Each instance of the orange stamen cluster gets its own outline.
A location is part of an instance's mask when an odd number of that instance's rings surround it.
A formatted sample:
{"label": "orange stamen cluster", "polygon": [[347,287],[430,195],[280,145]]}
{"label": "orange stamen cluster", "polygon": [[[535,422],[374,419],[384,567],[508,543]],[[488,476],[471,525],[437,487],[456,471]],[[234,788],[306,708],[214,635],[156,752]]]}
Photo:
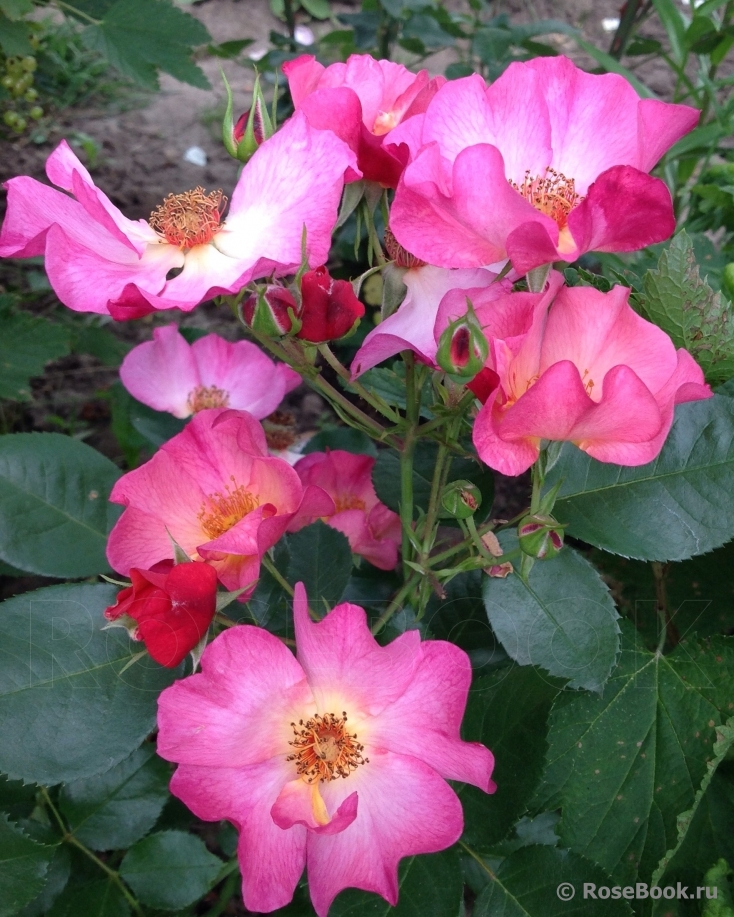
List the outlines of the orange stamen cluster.
{"label": "orange stamen cluster", "polygon": [[204,531],[212,540],[223,534],[231,528],[259,505],[259,499],[249,492],[242,486],[237,486],[232,476],[233,490],[227,485],[225,494],[218,492],[208,496],[209,510],[205,503],[197,516]]}
{"label": "orange stamen cluster", "polygon": [[561,230],[566,226],[569,214],[584,198],[575,191],[575,180],[547,167],[544,177],[532,177],[528,169],[521,186],[510,180],[510,184],[536,209],[550,217],[556,222]]}
{"label": "orange stamen cluster", "polygon": [[197,386],[188,396],[187,403],[192,413],[197,413],[202,410],[216,408],[227,407],[229,403],[229,393],[214,386],[207,387],[201,386]]}
{"label": "orange stamen cluster", "polygon": [[345,510],[358,509],[364,511],[366,510],[366,506],[365,501],[355,495],[347,494],[343,495],[337,495],[334,499],[337,513]]}
{"label": "orange stamen cluster", "polygon": [[197,245],[209,243],[220,227],[227,200],[220,189],[207,195],[203,187],[198,187],[193,190],[178,194],[169,194],[165,199],[151,214],[149,222],[151,227],[170,243],[184,249],[189,249]]}
{"label": "orange stamen cluster", "polygon": [[345,778],[360,765],[369,763],[369,759],[363,757],[364,747],[357,740],[357,734],[350,734],[346,729],[347,715],[344,711],[340,718],[330,712],[323,715],[316,714],[305,722],[291,723],[295,736],[294,740],[289,743],[295,750],[286,760],[296,762],[296,773],[308,784]]}
{"label": "orange stamen cluster", "polygon": [[384,234],[384,245],[390,259],[394,262],[396,266],[407,269],[424,266],[426,263],[409,252],[398,242],[391,230],[387,228]]}

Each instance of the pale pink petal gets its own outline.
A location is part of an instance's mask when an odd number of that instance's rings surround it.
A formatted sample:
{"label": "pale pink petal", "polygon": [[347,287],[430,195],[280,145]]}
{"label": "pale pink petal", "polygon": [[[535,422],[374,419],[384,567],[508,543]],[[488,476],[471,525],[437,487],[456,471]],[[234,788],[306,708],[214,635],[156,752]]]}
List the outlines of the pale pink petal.
{"label": "pale pink petal", "polygon": [[371,745],[416,758],[426,763],[445,778],[470,783],[487,792],[494,792],[495,785],[491,778],[494,762],[493,754],[481,744],[461,741],[460,730],[472,677],[471,665],[467,654],[451,643],[440,641],[427,641],[421,645],[422,659],[406,692],[381,712],[370,725],[369,740]]}
{"label": "pale pink petal", "polygon": [[201,662],[201,672],[178,682],[160,695],[158,717],[159,733],[157,750],[162,757],[182,764],[217,767],[224,769],[256,764],[278,756],[284,761],[292,750],[289,744],[294,735],[291,723],[303,717],[306,711],[315,711],[313,698],[302,669],[289,649],[277,638],[258,626],[241,625],[227,629],[206,647]]}
{"label": "pale pink petal", "polygon": [[320,710],[330,711],[334,696],[353,705],[353,709],[373,716],[404,692],[420,659],[420,636],[417,631],[408,631],[383,648],[379,645],[368,629],[366,614],[362,608],[346,603],[337,606],[316,624],[310,620],[306,595],[302,584],[296,584],[294,603],[294,619],[298,658],[305,671]]}
{"label": "pale pink petal", "polygon": [[359,798],[359,810],[354,823],[341,833],[329,836],[309,833],[307,843],[309,890],[318,917],[325,917],[334,898],[343,888],[354,887],[380,894],[393,906],[397,903],[399,893],[397,867],[401,858],[446,849],[457,840],[463,829],[463,814],[458,798],[450,787],[431,767],[412,757],[370,750],[369,762],[358,768],[348,779],[322,784],[322,794],[329,810],[336,808],[348,794],[357,791]]}
{"label": "pale pink petal", "polygon": [[683,136],[695,128],[700,118],[700,110],[684,105],[676,105],[655,99],[643,99],[638,103],[638,158],[635,164],[640,169],[647,172],[651,170],[666,151]]}
{"label": "pale pink petal", "polygon": [[300,266],[304,226],[309,265],[314,267],[326,262],[331,245],[331,238],[343,187],[345,169],[350,167],[356,170],[356,157],[349,147],[330,132],[311,129],[303,113],[297,112],[273,137],[262,144],[243,171],[233,194],[229,213],[223,228],[216,236],[215,243],[219,251],[240,262],[243,271],[265,259],[276,265],[283,274]]}
{"label": "pale pink petal", "polygon": [[226,817],[239,831],[238,856],[242,879],[243,902],[248,911],[269,912],[285,906],[290,902],[305,865],[307,830],[298,824],[285,832],[273,822],[270,811],[292,768],[284,759],[277,758],[260,764],[243,768],[179,766],[171,781],[171,792],[183,800],[200,819],[216,821]]}
{"label": "pale pink petal", "polygon": [[301,825],[318,834],[335,834],[345,830],[357,818],[358,800],[356,792],[347,797],[332,815],[328,813],[319,791],[319,783],[309,784],[299,777],[284,786],[271,811],[272,818],[276,825],[286,831],[294,825]]}
{"label": "pale pink petal", "polygon": [[192,413],[189,396],[202,382],[190,346],[179,333],[176,324],[154,329],[152,341],[138,345],[126,355],[120,368],[120,378],[126,389],[139,401],[158,411],[165,411],[183,419]]}

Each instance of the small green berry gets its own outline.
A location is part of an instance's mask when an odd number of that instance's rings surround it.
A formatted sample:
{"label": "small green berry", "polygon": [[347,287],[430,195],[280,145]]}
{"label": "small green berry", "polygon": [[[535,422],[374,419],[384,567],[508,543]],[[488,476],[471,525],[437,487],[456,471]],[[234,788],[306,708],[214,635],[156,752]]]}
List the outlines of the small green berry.
{"label": "small green berry", "polygon": [[22,69],[27,72],[31,73],[35,71],[37,67],[37,61],[35,57],[31,56],[27,56],[22,59],[21,64]]}
{"label": "small green berry", "polygon": [[34,120],[39,120],[43,116],[44,112],[42,107],[38,106],[33,106],[28,113],[29,117]]}
{"label": "small green berry", "polygon": [[8,90],[12,90],[15,85],[15,81],[14,77],[8,74],[2,77],[0,83],[4,88]]}
{"label": "small green berry", "polygon": [[18,119],[18,114],[14,111],[6,111],[3,115],[3,120],[6,125],[12,128]]}
{"label": "small green berry", "polygon": [[24,96],[24,100],[29,103],[32,103],[36,101],[38,97],[38,93],[36,89],[31,87],[25,92]]}
{"label": "small green berry", "polygon": [[27,123],[26,119],[22,117],[18,117],[15,123],[12,127],[13,131],[19,134],[23,132],[27,128]]}

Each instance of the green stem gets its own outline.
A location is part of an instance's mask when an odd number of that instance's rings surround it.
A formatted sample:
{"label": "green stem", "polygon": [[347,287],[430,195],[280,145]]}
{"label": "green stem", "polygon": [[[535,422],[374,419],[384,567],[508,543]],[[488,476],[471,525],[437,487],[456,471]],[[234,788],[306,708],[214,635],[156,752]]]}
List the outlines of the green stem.
{"label": "green stem", "polygon": [[289,35],[291,40],[291,44],[294,50],[296,49],[295,36],[295,15],[292,0],[284,0],[284,13]]}
{"label": "green stem", "polygon": [[415,376],[415,363],[413,351],[403,351],[403,359],[405,364],[406,396],[406,416],[408,427],[404,437],[400,455],[401,494],[400,509],[402,528],[402,554],[404,579],[408,579],[411,572],[407,562],[412,559],[412,544],[410,536],[413,525],[413,461],[416,442],[416,433],[420,411],[420,390],[416,391]]}
{"label": "green stem", "polygon": [[438,450],[431,486],[430,496],[423,531],[423,554],[427,555],[435,542],[434,528],[436,524],[439,508],[439,502],[447,474],[446,460],[450,458],[447,446],[440,444]]}
{"label": "green stem", "polygon": [[92,861],[116,884],[135,913],[140,917],[144,917],[143,911],[137,900],[123,882],[118,872],[111,868],[99,858],[81,842],[68,830],[60,814],[53,803],[46,787],[41,785],[40,789],[46,803],[58,824],[63,836],[63,841],[74,846]]}
{"label": "green stem", "polygon": [[357,395],[393,423],[399,423],[401,419],[397,413],[382,399],[367,390],[357,380],[352,380],[349,372],[338,359],[331,350],[327,342],[317,346],[319,351],[326,361]]}
{"label": "green stem", "polygon": [[217,901],[206,913],[206,917],[219,917],[223,912],[234,895],[241,880],[239,872],[236,868],[227,878],[223,885]]}
{"label": "green stem", "polygon": [[62,0],[55,0],[55,4],[59,9],[67,10],[74,15],[85,20],[91,24],[97,26],[102,25],[101,20],[98,20],[92,17],[88,14],[72,5],[67,3]]}
{"label": "green stem", "polygon": [[266,553],[262,558],[262,564],[290,597],[294,597],[294,589],[282,575],[278,570]]}
{"label": "green stem", "polygon": [[372,631],[373,635],[378,634],[387,623],[395,612],[402,608],[403,602],[420,581],[421,575],[415,571],[411,571],[411,575],[406,580],[390,604],[385,610],[372,627]]}

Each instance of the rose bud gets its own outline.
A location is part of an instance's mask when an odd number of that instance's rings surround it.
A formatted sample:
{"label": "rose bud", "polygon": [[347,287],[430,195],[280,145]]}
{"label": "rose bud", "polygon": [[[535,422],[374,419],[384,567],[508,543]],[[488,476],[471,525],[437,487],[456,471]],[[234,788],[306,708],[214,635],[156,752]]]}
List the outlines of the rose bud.
{"label": "rose bud", "polygon": [[259,289],[244,300],[241,307],[245,323],[256,331],[263,333],[271,337],[283,336],[292,330],[298,309],[297,302],[289,290],[276,284],[272,284]]}
{"label": "rose bud", "polygon": [[469,309],[465,315],[449,324],[440,337],[436,358],[438,365],[451,376],[458,377],[459,381],[471,379],[479,373],[483,368],[488,356],[488,343],[474,312],[470,302],[468,302]]}
{"label": "rose bud", "polygon": [[448,485],[444,490],[442,496],[442,506],[447,514],[457,519],[465,519],[474,514],[480,506],[482,498],[479,489],[469,481],[463,480],[457,480]]}
{"label": "rose bud", "polygon": [[275,127],[270,117],[263,97],[258,74],[256,78],[251,108],[239,117],[236,123],[232,126],[232,99],[228,84],[225,83],[228,93],[228,104],[223,125],[223,137],[226,149],[233,157],[245,163],[252,157],[262,143],[273,135],[275,131]]}
{"label": "rose bud", "polygon": [[118,595],[116,603],[105,610],[105,617],[112,622],[122,618],[120,624],[127,627],[131,619],[137,625],[131,633],[134,639],[143,641],[152,658],[165,667],[176,667],[205,635],[216,611],[217,574],[214,568],[206,563],[198,562],[184,563],[173,566],[171,561],[164,561],[147,570],[136,568],[130,570],[131,586],[122,590]]}
{"label": "rose bud", "polygon": [[563,546],[563,527],[551,515],[535,514],[524,517],[519,524],[518,529],[519,544],[523,553],[540,560],[553,558],[559,553]]}
{"label": "rose bud", "polygon": [[303,323],[300,330],[296,332],[298,338],[314,343],[319,343],[338,339],[343,337],[353,330],[365,312],[365,307],[356,296],[350,281],[332,279],[325,266],[304,273],[301,283],[302,304],[299,317]]}

